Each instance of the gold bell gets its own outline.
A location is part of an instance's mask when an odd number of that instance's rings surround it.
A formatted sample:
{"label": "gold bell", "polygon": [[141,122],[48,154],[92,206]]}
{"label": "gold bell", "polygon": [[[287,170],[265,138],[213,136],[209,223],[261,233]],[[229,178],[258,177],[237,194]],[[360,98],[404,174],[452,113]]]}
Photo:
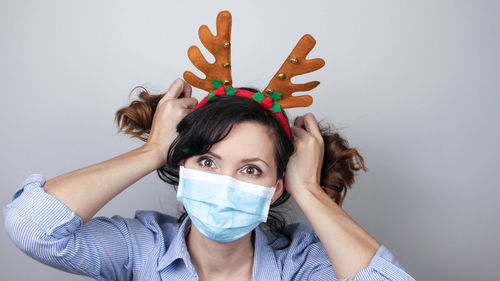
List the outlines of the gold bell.
{"label": "gold bell", "polygon": [[226,64],[225,62],[223,66],[226,68],[230,67],[232,65],[228,62],[226,62]]}
{"label": "gold bell", "polygon": [[272,89],[267,88],[265,91],[267,94],[271,94],[273,92]]}
{"label": "gold bell", "polygon": [[278,78],[282,80],[286,78],[285,74],[281,73],[279,73],[278,76]]}
{"label": "gold bell", "polygon": [[225,42],[224,45],[225,48],[229,48],[231,44],[229,43],[231,42]]}
{"label": "gold bell", "polygon": [[293,64],[297,64],[298,62],[298,60],[297,59],[292,57],[290,60],[291,63]]}
{"label": "gold bell", "polygon": [[228,80],[225,80],[224,83],[224,85],[229,85],[232,83]]}

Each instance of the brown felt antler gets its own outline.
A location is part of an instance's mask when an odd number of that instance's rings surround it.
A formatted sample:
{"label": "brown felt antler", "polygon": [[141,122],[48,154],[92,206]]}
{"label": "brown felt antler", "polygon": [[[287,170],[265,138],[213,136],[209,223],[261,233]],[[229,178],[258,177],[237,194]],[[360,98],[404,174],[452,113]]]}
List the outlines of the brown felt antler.
{"label": "brown felt antler", "polygon": [[218,14],[216,23],[217,33],[215,37],[206,25],[202,25],[199,29],[199,37],[202,43],[209,52],[212,53],[215,58],[215,62],[211,64],[205,59],[197,46],[191,46],[188,50],[188,56],[194,66],[204,73],[206,77],[205,79],[201,79],[191,72],[189,71],[184,72],[184,80],[193,86],[209,92],[214,89],[212,82],[215,78],[221,80],[226,88],[232,87],[230,52],[230,43],[232,18],[229,11],[223,11]]}
{"label": "brown felt antler", "polygon": [[314,59],[306,59],[306,57],[315,45],[316,41],[310,34],[305,34],[299,41],[286,60],[265,89],[265,94],[270,95],[273,91],[282,94],[281,98],[275,101],[280,104],[281,108],[306,107],[312,104],[313,99],[310,95],[292,96],[292,93],[302,91],[308,91],[313,89],[319,85],[320,81],[314,81],[302,84],[293,84],[290,79],[295,76],[315,71],[323,67],[325,63],[323,59],[318,58]]}
{"label": "brown felt antler", "polygon": [[[192,45],[188,50],[188,56],[194,66],[206,75],[206,79],[202,79],[189,71],[184,72],[184,80],[195,87],[211,92],[222,83],[225,88],[232,88],[230,52],[231,46],[230,42],[232,17],[229,11],[223,11],[218,14],[216,25],[218,34],[214,36],[206,25],[202,25],[199,29],[199,36],[202,43],[209,52],[213,54],[215,58],[215,62],[211,64],[204,58],[198,47]],[[312,104],[313,98],[309,95],[292,96],[293,92],[307,91],[311,90],[319,85],[319,81],[314,81],[302,84],[293,84],[290,79],[295,76],[315,71],[323,67],[325,63],[323,59],[318,58],[312,59],[305,58],[315,45],[316,41],[311,35],[306,34],[299,41],[281,67],[265,89],[263,93],[265,97],[269,97],[279,105],[273,109],[299,107],[306,107]]]}

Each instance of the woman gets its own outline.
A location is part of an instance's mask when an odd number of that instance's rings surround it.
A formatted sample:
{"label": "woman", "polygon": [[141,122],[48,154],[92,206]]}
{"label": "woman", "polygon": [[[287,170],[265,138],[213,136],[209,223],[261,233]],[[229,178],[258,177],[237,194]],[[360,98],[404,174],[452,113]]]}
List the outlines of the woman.
{"label": "woman", "polygon": [[[365,169],[362,157],[339,136],[320,129],[313,115],[309,113],[295,120],[291,140],[275,115],[250,99],[233,96],[218,96],[199,109],[192,111],[198,102],[191,95],[191,86],[177,78],[164,96],[151,96],[145,92],[141,93],[140,100],[117,112],[117,122],[125,132],[147,141],[143,146],[109,160],[56,177],[47,181],[40,175],[31,175],[15,193],[12,201],[4,210],[6,228],[12,240],[24,252],[38,261],[68,272],[90,276],[98,280],[337,280],[343,278],[355,280],[413,280],[398,263],[389,251],[355,222],[340,207],[347,188],[354,182],[354,170]],[[208,218],[200,218],[204,213],[187,194],[180,194],[181,188],[190,188],[182,171],[190,171],[196,175],[232,180],[230,184],[245,185],[247,192],[252,193],[250,186],[264,190],[269,189],[270,211],[266,230],[263,225],[250,229],[232,228],[223,235],[215,231]],[[170,183],[179,183],[178,197],[188,211],[178,219],[153,211],[137,211],[134,219],[116,217],[93,217],[109,200],[138,180],[156,169],[162,179]],[[290,195],[294,198],[306,216],[312,228],[303,223],[284,225],[274,208],[287,200]],[[225,211],[240,217],[239,207],[213,209],[208,202],[206,210],[216,222]],[[203,200],[217,205],[223,203],[205,196]],[[255,213],[267,215],[260,207]],[[197,216],[194,222],[190,213]],[[236,220],[223,222],[235,224]]]}

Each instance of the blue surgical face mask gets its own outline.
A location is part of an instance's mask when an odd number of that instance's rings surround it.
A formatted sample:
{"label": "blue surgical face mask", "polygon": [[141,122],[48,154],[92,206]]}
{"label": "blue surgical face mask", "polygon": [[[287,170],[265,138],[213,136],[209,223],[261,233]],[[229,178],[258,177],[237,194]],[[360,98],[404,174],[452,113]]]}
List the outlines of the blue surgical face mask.
{"label": "blue surgical face mask", "polygon": [[271,202],[272,197],[275,191],[277,183],[272,187],[263,186],[241,181],[229,176],[215,174],[187,168],[180,166],[179,177],[179,183],[177,191],[177,198],[184,206],[192,222],[203,235],[210,239],[221,242],[228,242],[236,240],[242,237],[254,229],[262,222],[266,222]]}

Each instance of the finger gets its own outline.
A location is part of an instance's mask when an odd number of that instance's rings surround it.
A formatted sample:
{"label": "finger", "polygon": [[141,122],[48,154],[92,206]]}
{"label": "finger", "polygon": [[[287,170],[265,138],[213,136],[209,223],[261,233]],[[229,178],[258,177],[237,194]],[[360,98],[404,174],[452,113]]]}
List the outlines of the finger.
{"label": "finger", "polygon": [[184,85],[183,94],[182,92],[181,97],[186,98],[191,98],[192,96],[192,89],[191,85],[187,83],[187,82],[181,79],[183,81]]}
{"label": "finger", "polygon": [[290,128],[292,133],[294,137],[299,139],[305,137],[308,133],[303,129],[296,126],[293,126]]}
{"label": "finger", "polygon": [[169,87],[164,96],[168,97],[169,98],[173,98],[172,92],[173,93],[174,86],[180,82],[179,80],[181,79],[178,78],[176,79],[175,79]]}
{"label": "finger", "polygon": [[181,79],[179,78],[174,81],[165,95],[164,98],[168,99],[171,98],[177,98],[183,93],[184,89],[184,84],[185,82]]}
{"label": "finger", "polygon": [[318,123],[315,117],[312,113],[306,113],[308,114],[304,115],[304,123],[306,130],[316,137],[320,139],[322,138]]}
{"label": "finger", "polygon": [[304,116],[300,116],[296,118],[294,122],[294,125],[300,128],[304,128],[305,130],[304,121]]}
{"label": "finger", "polygon": [[198,103],[198,100],[195,98],[191,98],[191,97],[189,98],[184,98],[175,100],[176,105],[182,108],[193,109],[195,108]]}

